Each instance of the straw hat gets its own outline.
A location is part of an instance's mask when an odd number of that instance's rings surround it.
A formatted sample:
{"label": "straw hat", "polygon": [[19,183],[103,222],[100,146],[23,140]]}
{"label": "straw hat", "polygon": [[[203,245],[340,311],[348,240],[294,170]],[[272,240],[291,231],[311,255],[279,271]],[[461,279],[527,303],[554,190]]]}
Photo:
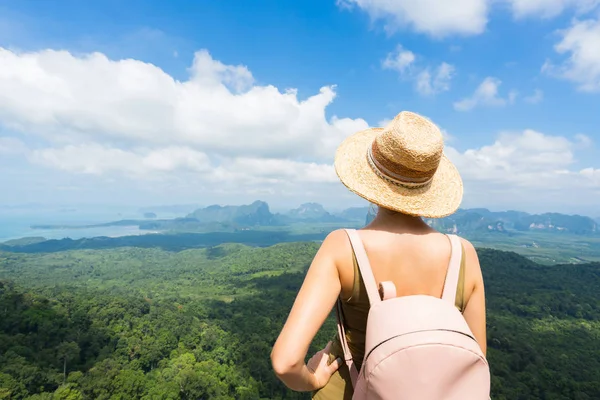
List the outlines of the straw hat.
{"label": "straw hat", "polygon": [[443,154],[443,137],[438,127],[429,120],[415,113],[404,111],[399,114],[384,128],[373,128],[361,131],[345,139],[336,152],[335,161],[336,172],[344,185],[351,191],[371,202],[388,209],[411,215],[433,218],[445,217],[455,212],[461,203],[463,192],[462,180],[456,168]]}

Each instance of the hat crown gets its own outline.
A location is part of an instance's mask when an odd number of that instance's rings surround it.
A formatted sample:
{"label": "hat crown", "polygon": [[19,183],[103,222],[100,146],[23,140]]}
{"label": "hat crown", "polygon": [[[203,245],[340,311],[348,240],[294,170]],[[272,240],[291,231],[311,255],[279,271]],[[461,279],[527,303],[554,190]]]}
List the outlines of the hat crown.
{"label": "hat crown", "polygon": [[416,184],[427,183],[434,175],[438,167],[443,154],[443,137],[438,127],[429,120],[417,114],[410,112],[401,112],[380,132],[374,140],[370,150],[370,156],[377,170],[388,178],[408,184]]}
{"label": "hat crown", "polygon": [[402,112],[397,116],[384,128],[382,132],[375,140],[382,155],[390,161],[418,170],[425,171],[437,166],[442,155],[444,146],[443,137],[438,127],[429,120],[417,114],[409,112]]}

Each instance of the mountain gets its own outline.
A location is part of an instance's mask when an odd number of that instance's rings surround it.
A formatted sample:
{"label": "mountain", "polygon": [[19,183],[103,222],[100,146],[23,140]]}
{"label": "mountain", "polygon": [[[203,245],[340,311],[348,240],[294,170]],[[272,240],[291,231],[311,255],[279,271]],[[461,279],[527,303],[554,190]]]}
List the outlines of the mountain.
{"label": "mountain", "polygon": [[182,204],[180,205],[167,205],[148,207],[143,207],[139,209],[140,214],[141,213],[151,212],[159,214],[178,214],[180,215],[189,213],[201,206],[198,204]]}
{"label": "mountain", "polygon": [[440,219],[427,219],[428,224],[440,231],[448,233],[499,232],[506,233],[515,232],[546,232],[557,233],[566,232],[581,235],[593,235],[598,233],[598,223],[589,217],[577,215],[569,215],[554,213],[549,213],[533,215],[524,212],[516,211],[493,212],[486,209],[460,209],[454,214],[448,217]]}
{"label": "mountain", "polygon": [[365,220],[365,226],[370,224],[375,218],[377,214],[377,213],[376,209],[372,208],[368,208],[368,209]]}
{"label": "mountain", "polygon": [[[370,222],[374,215],[369,215],[369,207],[359,207],[349,208],[334,214],[327,211],[320,203],[305,203],[283,214],[275,214],[271,212],[268,204],[263,201],[256,201],[251,204],[235,206],[231,205],[224,206],[216,205],[196,209],[183,218],[167,219],[154,219],[156,214],[150,211],[145,212],[146,220],[121,220],[101,224],[77,226],[65,225],[33,225],[32,229],[63,229],[105,227],[112,226],[137,226],[143,230],[189,232],[232,232],[249,229],[253,227],[275,227],[290,226],[296,223],[311,224],[337,223],[341,228]],[[513,210],[497,212],[482,208],[460,209],[453,215],[440,219],[425,219],[429,225],[444,233],[471,234],[497,232],[509,235],[520,232],[572,233],[578,235],[596,235],[600,233],[599,222],[585,216],[554,213],[534,214]]]}
{"label": "mountain", "polygon": [[307,222],[344,222],[347,220],[341,217],[335,216],[326,211],[321,204],[317,203],[304,203],[299,207],[295,209],[290,210],[286,215],[293,220]]}
{"label": "mountain", "polygon": [[547,214],[536,215],[532,215],[519,219],[515,224],[515,229],[524,231],[529,230],[554,231],[565,231],[577,234],[594,234],[598,232],[598,227],[595,221],[588,217],[577,215],[567,215],[555,213],[545,213]]}
{"label": "mountain", "polygon": [[192,218],[198,220],[201,224],[214,223],[229,223],[244,226],[272,226],[281,225],[276,215],[270,212],[268,204],[262,201],[256,201],[249,205],[233,206],[226,206],[212,205],[208,207],[198,209],[186,216],[187,219]]}
{"label": "mountain", "polygon": [[287,226],[300,222],[317,224],[324,223],[338,223],[342,225],[356,221],[333,215],[325,210],[322,205],[315,203],[306,203],[284,214],[275,214],[271,212],[268,204],[263,201],[256,201],[251,204],[235,206],[231,205],[224,206],[216,205],[196,209],[182,218],[164,219],[156,219],[157,215],[151,211],[146,211],[143,216],[147,219],[141,220],[128,219],[89,225],[41,224],[35,224],[30,227],[34,229],[83,229],[116,226],[137,226],[140,230],[182,232],[234,232],[238,230],[246,230],[253,227],[264,226],[278,227]]}
{"label": "mountain", "polygon": [[353,221],[361,221],[361,222],[365,220],[365,216],[369,213],[369,207],[353,207],[344,210],[336,215],[346,220]]}
{"label": "mountain", "polygon": [[47,239],[43,237],[24,237],[22,238],[10,240],[0,243],[0,249],[7,246],[16,246],[14,247],[33,245],[47,241]]}

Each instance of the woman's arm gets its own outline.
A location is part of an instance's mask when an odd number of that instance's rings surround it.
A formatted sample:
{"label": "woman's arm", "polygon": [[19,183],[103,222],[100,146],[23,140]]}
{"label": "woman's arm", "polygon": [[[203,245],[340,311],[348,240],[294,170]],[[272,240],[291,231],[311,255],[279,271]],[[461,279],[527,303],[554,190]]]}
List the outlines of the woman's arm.
{"label": "woman's arm", "polygon": [[463,315],[481,348],[484,355],[486,355],[487,346],[486,327],[486,309],[484,283],[481,269],[477,254],[475,249],[471,243],[463,239],[463,244],[465,249],[466,263],[466,273],[474,278],[468,280],[473,282],[473,289],[465,309]]}
{"label": "woman's arm", "polygon": [[[301,391],[308,391],[317,390],[325,384],[322,373],[325,373],[327,381],[340,363],[332,363],[331,368],[325,371],[310,371],[304,363],[309,347],[314,337],[331,311],[340,293],[341,287],[337,266],[336,254],[340,254],[340,249],[349,246],[346,234],[339,230],[329,234],[322,244],[309,269],[286,322],[272,350],[271,358],[274,371],[281,381],[292,390]],[[324,355],[322,359],[327,360]]]}

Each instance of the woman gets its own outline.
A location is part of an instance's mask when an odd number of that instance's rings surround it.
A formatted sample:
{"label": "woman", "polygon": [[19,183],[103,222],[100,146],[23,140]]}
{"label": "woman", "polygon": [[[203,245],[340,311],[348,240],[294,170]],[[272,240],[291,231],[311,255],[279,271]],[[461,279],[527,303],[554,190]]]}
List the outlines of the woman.
{"label": "woman", "polygon": [[[441,218],[454,213],[459,207],[463,193],[462,181],[457,170],[443,154],[443,139],[440,131],[432,122],[412,112],[402,112],[385,128],[368,129],[352,135],[341,144],[336,153],[335,164],[336,171],[343,184],[351,191],[378,206],[377,216],[359,232],[377,282],[391,281],[395,285],[397,296],[424,295],[440,297],[443,289],[452,247],[447,236],[432,229],[422,218]],[[271,357],[275,374],[291,389],[297,391],[313,391],[313,399],[351,399],[353,390],[347,366],[342,363],[343,353],[338,336],[305,364],[304,360],[311,342],[340,297],[348,346],[358,370],[364,357],[365,333],[369,302],[347,233],[338,229],[327,236],[312,262],[289,316],[274,346]],[[462,313],[484,355],[486,351],[486,322],[483,278],[475,249],[468,241],[461,239],[463,252],[455,305]]]}

